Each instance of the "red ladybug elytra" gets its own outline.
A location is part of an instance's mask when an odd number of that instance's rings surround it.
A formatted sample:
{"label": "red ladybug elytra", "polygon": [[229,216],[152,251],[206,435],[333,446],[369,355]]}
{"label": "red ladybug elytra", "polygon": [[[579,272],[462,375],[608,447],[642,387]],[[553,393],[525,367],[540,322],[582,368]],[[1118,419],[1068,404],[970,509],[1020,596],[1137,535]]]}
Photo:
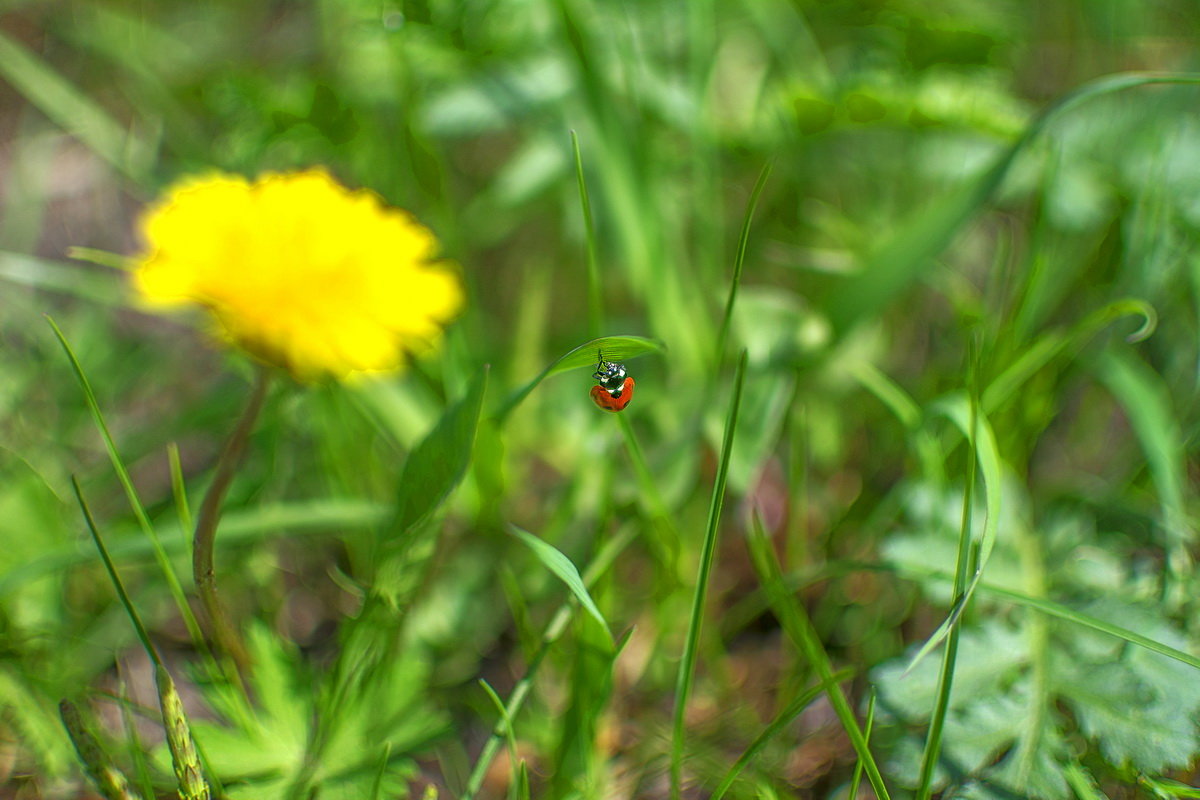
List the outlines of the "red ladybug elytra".
{"label": "red ladybug elytra", "polygon": [[609,412],[618,412],[624,409],[632,400],[635,383],[633,378],[626,375],[624,364],[603,361],[602,352],[598,351],[598,366],[593,377],[599,384],[591,388],[591,397],[598,407]]}

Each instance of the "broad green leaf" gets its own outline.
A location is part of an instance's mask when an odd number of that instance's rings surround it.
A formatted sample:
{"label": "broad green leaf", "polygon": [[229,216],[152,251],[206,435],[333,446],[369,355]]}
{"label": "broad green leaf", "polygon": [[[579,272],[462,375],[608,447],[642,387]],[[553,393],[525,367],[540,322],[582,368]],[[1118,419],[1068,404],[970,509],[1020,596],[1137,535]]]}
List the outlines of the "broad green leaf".
{"label": "broad green leaf", "polygon": [[403,545],[411,531],[440,505],[463,478],[470,462],[478,421],[487,383],[488,369],[486,365],[471,382],[464,397],[448,409],[434,428],[410,453],[402,471],[397,492],[395,516],[385,535],[386,539]]}
{"label": "broad green leaf", "polygon": [[612,644],[611,633],[605,620],[589,594],[580,575],[572,562],[556,548],[530,533],[513,525],[509,525],[510,532],[529,547],[543,564],[565,584],[582,606],[603,628],[608,635],[609,643]]}
{"label": "broad green leaf", "polygon": [[573,349],[551,363],[529,383],[509,396],[494,415],[500,422],[545,379],[565,371],[586,367],[594,368],[601,353],[607,361],[625,361],[649,353],[665,353],[665,348],[659,341],[637,336],[610,336],[591,340]]}

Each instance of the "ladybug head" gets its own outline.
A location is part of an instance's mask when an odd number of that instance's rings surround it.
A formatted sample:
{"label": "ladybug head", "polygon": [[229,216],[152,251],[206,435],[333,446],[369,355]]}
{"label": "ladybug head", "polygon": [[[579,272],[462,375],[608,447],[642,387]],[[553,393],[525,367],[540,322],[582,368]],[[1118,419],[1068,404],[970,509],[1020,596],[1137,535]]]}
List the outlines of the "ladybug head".
{"label": "ladybug head", "polygon": [[599,363],[593,377],[604,389],[610,392],[618,392],[622,389],[626,376],[626,371],[624,365],[616,362],[607,362],[603,360],[602,354],[598,353]]}

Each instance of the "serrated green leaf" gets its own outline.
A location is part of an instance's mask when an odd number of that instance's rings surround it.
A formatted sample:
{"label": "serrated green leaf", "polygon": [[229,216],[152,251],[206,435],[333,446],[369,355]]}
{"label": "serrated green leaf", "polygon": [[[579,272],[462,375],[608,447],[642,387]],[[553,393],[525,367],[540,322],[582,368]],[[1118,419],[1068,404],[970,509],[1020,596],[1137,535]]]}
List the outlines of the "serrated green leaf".
{"label": "serrated green leaf", "polygon": [[1200,747],[1200,743],[1191,709],[1180,706],[1173,695],[1162,696],[1138,678],[1135,673],[1122,663],[1100,664],[1072,663],[1060,667],[1057,677],[1061,694],[1076,716],[1084,733],[1098,742],[1101,751],[1109,762],[1119,767],[1129,764],[1141,771],[1160,772],[1169,768],[1186,766]]}
{"label": "serrated green leaf", "polygon": [[665,353],[666,349],[662,342],[638,336],[610,336],[591,340],[573,349],[551,363],[531,381],[508,397],[495,414],[496,421],[501,421],[545,379],[565,371],[587,367],[595,368],[600,352],[607,361],[625,361],[650,353]]}
{"label": "serrated green leaf", "polygon": [[410,453],[401,474],[396,496],[396,512],[393,520],[383,538],[402,548],[407,544],[412,530],[438,508],[462,479],[470,462],[478,421],[487,384],[488,368],[486,365],[471,382],[464,397],[448,409],[434,428]]}
{"label": "serrated green leaf", "polygon": [[606,621],[591,597],[577,569],[567,557],[551,545],[530,533],[521,529],[514,525],[509,525],[510,532],[529,547],[543,564],[563,582],[583,607],[601,626],[607,635],[611,647],[613,643],[611,633]]}

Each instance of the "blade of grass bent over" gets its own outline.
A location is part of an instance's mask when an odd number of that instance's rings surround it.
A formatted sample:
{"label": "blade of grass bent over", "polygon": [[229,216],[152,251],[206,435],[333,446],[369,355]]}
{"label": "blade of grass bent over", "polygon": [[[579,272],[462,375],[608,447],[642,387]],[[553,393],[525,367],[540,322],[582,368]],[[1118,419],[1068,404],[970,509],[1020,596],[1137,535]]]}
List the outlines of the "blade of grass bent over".
{"label": "blade of grass bent over", "polygon": [[563,582],[582,606],[601,626],[612,643],[612,634],[606,621],[588,592],[574,564],[560,551],[536,536],[514,525],[509,525],[510,532],[530,548],[541,562]]}
{"label": "blade of grass bent over", "polygon": [[814,670],[832,706],[863,765],[876,796],[881,800],[891,800],[877,763],[870,752],[866,738],[859,726],[851,706],[835,677],[831,662],[806,612],[787,588],[775,552],[758,516],[754,513],[747,543],[756,573],[769,600],[770,605],[785,632]]}
{"label": "blade of grass bent over", "polygon": [[610,336],[591,340],[571,350],[551,363],[540,373],[524,386],[510,394],[495,413],[494,418],[500,423],[546,378],[562,372],[583,367],[593,367],[597,362],[597,354],[602,352],[606,360],[623,361],[652,352],[663,353],[666,349],[659,341],[638,336]]}
{"label": "blade of grass bent over", "polygon": [[747,362],[747,352],[743,350],[738,364],[731,404],[726,420],[717,474],[715,479],[700,560],[699,572],[695,588],[685,644],[677,675],[670,769],[671,797],[676,800],[680,798],[684,741],[684,724],[687,701],[694,673],[706,594],[714,557],[720,518],[723,505],[731,453],[741,402]]}

